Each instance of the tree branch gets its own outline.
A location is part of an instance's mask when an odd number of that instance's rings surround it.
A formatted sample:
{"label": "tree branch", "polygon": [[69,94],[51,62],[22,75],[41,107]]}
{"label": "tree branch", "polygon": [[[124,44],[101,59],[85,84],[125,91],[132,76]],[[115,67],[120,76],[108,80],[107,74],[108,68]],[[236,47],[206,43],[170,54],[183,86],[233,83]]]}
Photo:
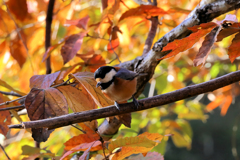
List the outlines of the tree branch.
{"label": "tree branch", "polygon": [[10,92],[8,92],[0,91],[1,94],[14,96],[19,97],[21,97],[21,95],[17,93],[12,91]]}
{"label": "tree branch", "polygon": [[147,83],[152,77],[154,73],[156,67],[159,63],[158,59],[168,54],[170,52],[161,52],[162,48],[168,44],[170,42],[174,41],[174,40],[179,38],[183,38],[189,35],[190,33],[188,29],[186,29],[195,25],[212,21],[212,20],[220,15],[236,9],[240,8],[240,1],[238,0],[221,0],[216,2],[215,2],[204,5],[199,8],[196,9],[195,12],[191,13],[192,16],[191,16],[185,20],[175,28],[169,32],[161,38],[156,42],[151,50],[145,55],[135,58],[134,60],[125,62],[118,65],[120,67],[126,68],[130,70],[134,71],[138,73],[148,73],[148,75],[146,76],[142,76],[141,79],[138,79],[137,90],[136,94],[135,92],[135,97],[137,97],[141,94],[144,89],[144,88]]}
{"label": "tree branch", "polygon": [[215,90],[233,83],[240,81],[240,71],[236,71],[206,82],[190,86],[171,92],[165,94],[159,95],[144,99],[138,101],[140,105],[136,111],[133,103],[118,104],[120,105],[120,111],[114,106],[105,107],[100,109],[97,109],[70,114],[57,117],[40,120],[27,122],[23,122],[20,126],[19,124],[15,125],[9,125],[9,128],[39,128],[46,127],[50,129],[66,126],[71,124],[89,121],[101,118],[114,116],[118,115],[137,111],[144,110],[160,106],[171,103],[191,97],[201,94],[214,91]]}
{"label": "tree branch", "polygon": [[[51,29],[52,19],[54,6],[55,0],[50,0],[48,6],[46,21],[46,25],[45,40],[45,50],[46,52],[51,45]],[[50,74],[51,72],[50,56],[49,56],[46,61],[46,74]]]}

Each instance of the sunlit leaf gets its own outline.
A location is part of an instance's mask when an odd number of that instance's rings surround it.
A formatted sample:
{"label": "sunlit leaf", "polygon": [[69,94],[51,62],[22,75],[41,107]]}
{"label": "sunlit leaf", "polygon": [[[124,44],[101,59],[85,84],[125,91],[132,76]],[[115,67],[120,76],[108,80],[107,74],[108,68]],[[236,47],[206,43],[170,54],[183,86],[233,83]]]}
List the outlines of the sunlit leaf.
{"label": "sunlit leaf", "polygon": [[15,89],[8,84],[4,81],[0,79],[0,86],[2,86],[10,90],[11,91],[13,91],[23,96],[27,94],[22,92],[21,92]]}
{"label": "sunlit leaf", "polygon": [[114,104],[114,102],[109,99],[105,97],[99,88],[96,88],[96,84],[97,84],[94,78],[94,74],[90,72],[77,72],[79,73],[71,74],[70,73],[70,77],[75,78],[86,90],[92,97],[94,101],[99,107],[103,107],[108,106]]}
{"label": "sunlit leaf", "polygon": [[199,39],[208,33],[215,27],[218,25],[212,22],[211,23],[207,23],[196,26],[190,28],[188,29],[194,32],[187,37],[179,40],[174,40],[173,42],[166,44],[168,45],[164,47],[162,51],[167,51],[171,50],[171,52],[165,56],[160,59],[159,60],[171,57],[177,55],[179,53],[191,48],[195,43],[199,41]]}
{"label": "sunlit leaf", "polygon": [[164,14],[167,14],[167,12],[160,8],[153,5],[140,5],[140,6],[136,8],[130,9],[124,13],[122,15],[119,20],[119,22],[126,18],[140,16],[156,16]]}

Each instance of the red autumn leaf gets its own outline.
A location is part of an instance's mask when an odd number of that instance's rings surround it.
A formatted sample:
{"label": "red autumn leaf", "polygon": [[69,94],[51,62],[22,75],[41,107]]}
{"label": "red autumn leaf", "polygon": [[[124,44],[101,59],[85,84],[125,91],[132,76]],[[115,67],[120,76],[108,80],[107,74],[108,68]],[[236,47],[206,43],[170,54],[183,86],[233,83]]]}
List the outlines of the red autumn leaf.
{"label": "red autumn leaf", "polygon": [[217,36],[221,28],[221,26],[218,26],[214,28],[205,38],[203,42],[201,47],[200,48],[198,53],[193,61],[195,67],[196,66],[197,66],[201,64],[204,64],[208,56],[208,54],[209,54],[214,43],[215,41],[216,43],[217,37]]}
{"label": "red autumn leaf", "polygon": [[[1,111],[0,114],[0,133],[4,135],[5,137],[7,134],[9,129],[8,126],[9,125],[11,124],[11,116],[9,111]],[[5,99],[3,95],[0,93],[0,103],[6,102],[5,101],[4,99]],[[2,105],[4,106],[0,106],[0,108],[6,108],[6,105]]]}
{"label": "red autumn leaf", "polygon": [[210,103],[206,106],[207,110],[211,111],[212,110],[216,108],[222,103],[225,96],[223,95],[219,95],[221,96],[217,96],[215,100]]}
{"label": "red autumn leaf", "polygon": [[[26,59],[27,55],[26,50],[22,41],[17,35],[15,38],[11,40],[9,48],[10,48],[10,52],[13,58],[17,61],[20,66],[21,68],[26,61]],[[23,33],[22,36],[23,38]]]}
{"label": "red autumn leaf", "polygon": [[195,43],[199,41],[199,39],[208,33],[215,27],[217,26],[217,24],[212,22],[209,23],[206,23],[189,28],[187,28],[193,32],[194,32],[187,37],[179,40],[174,40],[173,42],[169,43],[163,48],[162,52],[171,50],[171,52],[165,56],[159,59],[159,60],[168,58],[176,55],[179,53],[191,48]]}
{"label": "red autumn leaf", "polygon": [[64,64],[65,64],[71,60],[77,53],[78,51],[81,47],[83,40],[83,39],[86,34],[85,31],[84,33],[74,34],[70,36],[66,39],[65,43],[62,47],[61,50],[61,54],[63,58],[64,62]]}
{"label": "red autumn leaf", "polygon": [[240,33],[238,33],[238,35],[237,33],[232,41],[232,43],[228,49],[228,53],[230,61],[233,63],[233,62],[236,58],[240,56]]}
{"label": "red autumn leaf", "polygon": [[78,27],[79,28],[84,28],[82,29],[86,30],[88,21],[89,21],[89,16],[87,16],[85,17],[80,19],[74,20],[66,20],[65,25],[74,25]]}
{"label": "red autumn leaf", "polygon": [[37,88],[46,89],[50,87],[57,78],[60,73],[60,71],[58,71],[58,72],[46,75],[35,75],[30,78],[30,88]]}
{"label": "red autumn leaf", "polygon": [[[44,119],[61,115],[67,114],[68,112],[67,102],[65,98],[61,93],[61,92],[54,88],[42,89],[32,88],[25,100],[25,106],[27,110],[28,116],[31,120],[35,120]],[[36,142],[43,142],[47,140],[50,134],[53,130],[48,130],[48,128],[33,128],[32,131],[32,136]]]}
{"label": "red autumn leaf", "polygon": [[16,18],[20,20],[21,21],[23,21],[26,17],[27,19],[28,13],[27,3],[26,0],[9,0],[7,3],[8,6],[10,11],[16,16]]}
{"label": "red autumn leaf", "polygon": [[126,18],[140,16],[156,16],[164,14],[167,14],[167,12],[160,8],[152,5],[140,5],[140,6],[136,8],[130,9],[124,13],[122,15],[119,20],[119,22]]}

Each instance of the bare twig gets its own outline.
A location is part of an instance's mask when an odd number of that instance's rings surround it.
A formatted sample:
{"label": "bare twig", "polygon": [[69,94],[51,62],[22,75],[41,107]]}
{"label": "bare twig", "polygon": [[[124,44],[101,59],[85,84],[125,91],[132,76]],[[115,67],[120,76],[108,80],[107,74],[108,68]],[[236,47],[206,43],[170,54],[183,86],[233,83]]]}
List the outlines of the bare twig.
{"label": "bare twig", "polygon": [[19,105],[21,106],[17,106],[5,108],[0,108],[0,111],[12,110],[13,108],[13,110],[20,109],[24,109],[26,107],[23,105]]}
{"label": "bare twig", "polygon": [[[140,105],[136,111],[133,103],[120,104],[120,111],[114,106],[105,107],[100,109],[97,109],[70,114],[52,118],[28,122],[24,122],[20,124],[21,128],[39,128],[46,127],[50,129],[66,126],[71,124],[89,121],[101,118],[114,116],[118,115],[147,109],[160,106],[171,103],[204,93],[210,92],[233,83],[240,81],[240,71],[236,71],[206,82],[190,86],[171,92],[165,94],[159,95],[144,99],[138,101]],[[9,125],[9,128],[19,128],[19,124],[17,125]]]}
{"label": "bare twig", "polygon": [[7,5],[5,1],[3,1],[3,2],[6,7],[8,13],[10,17],[13,21],[15,25],[17,33],[22,42],[27,54],[29,60],[31,65],[32,71],[34,71],[34,69],[30,56],[30,54],[29,54],[27,46],[21,35],[20,30],[18,26],[11,13],[9,10]]}
{"label": "bare twig", "polygon": [[[51,28],[53,13],[53,11],[55,0],[50,0],[48,6],[46,21],[46,25],[45,40],[45,51],[47,52],[48,49],[51,45]],[[46,74],[50,74],[51,72],[51,60],[50,56],[49,56],[46,61]]]}
{"label": "bare twig", "polygon": [[3,146],[0,144],[0,146],[5,155],[8,159],[9,160],[11,160],[7,153],[6,152]]}
{"label": "bare twig", "polygon": [[85,134],[87,133],[83,130],[79,128],[72,124],[71,125],[71,126],[77,129]]}
{"label": "bare twig", "polygon": [[10,92],[8,92],[0,91],[1,94],[14,96],[19,97],[21,97],[21,95],[12,91]]}
{"label": "bare twig", "polygon": [[121,62],[121,61],[118,56],[113,47],[112,48],[111,37],[113,36],[110,36],[109,41],[109,43],[111,47],[111,49],[114,53],[119,62],[120,64]]}
{"label": "bare twig", "polygon": [[0,104],[0,106],[7,105],[13,102],[26,98],[27,94],[26,96],[23,96],[21,97],[10,101],[6,101],[6,102]]}

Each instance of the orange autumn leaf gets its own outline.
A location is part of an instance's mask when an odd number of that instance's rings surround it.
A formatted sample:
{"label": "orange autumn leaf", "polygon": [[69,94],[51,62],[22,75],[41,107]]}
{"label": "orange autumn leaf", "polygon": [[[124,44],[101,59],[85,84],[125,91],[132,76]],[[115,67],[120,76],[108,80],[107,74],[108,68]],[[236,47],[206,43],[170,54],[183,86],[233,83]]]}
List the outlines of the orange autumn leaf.
{"label": "orange autumn leaf", "polygon": [[122,15],[119,20],[119,22],[126,18],[140,16],[156,16],[164,14],[167,14],[167,12],[160,8],[152,5],[140,5],[139,7],[130,9],[124,13]]}
{"label": "orange autumn leaf", "polygon": [[7,3],[8,6],[10,11],[14,14],[16,18],[22,21],[26,19],[28,15],[27,1],[25,0],[9,0]]}
{"label": "orange autumn leaf", "polygon": [[[23,67],[23,65],[26,61],[27,56],[27,52],[21,39],[17,36],[15,38],[11,40],[10,44],[9,48],[10,46],[10,52],[12,56],[18,63],[20,67]],[[23,37],[23,34],[22,35]]]}
{"label": "orange autumn leaf", "polygon": [[69,155],[77,151],[84,151],[83,155],[78,159],[80,160],[84,160],[86,156],[89,151],[96,151],[102,149],[101,142],[99,141],[95,141],[88,143],[84,143],[77,146],[73,148],[67,152],[62,156],[60,160],[62,160]]}
{"label": "orange autumn leaf", "polygon": [[205,38],[203,42],[201,47],[200,48],[198,53],[193,61],[195,67],[196,66],[197,66],[201,64],[204,64],[209,54],[214,43],[215,41],[216,43],[217,37],[217,36],[221,28],[221,26],[218,26],[214,28]]}
{"label": "orange autumn leaf", "polygon": [[239,33],[235,35],[234,40],[233,38],[232,43],[228,49],[228,53],[230,61],[233,63],[233,62],[236,58],[240,56],[240,31]]}
{"label": "orange autumn leaf", "polygon": [[[100,139],[100,136],[93,130],[84,124],[82,123],[80,124],[79,124],[86,133],[85,134],[81,134],[77,136],[75,136],[70,139],[66,142],[64,143],[65,147],[64,149],[66,150],[70,150],[74,148],[79,145],[86,143],[90,143]],[[97,150],[97,148],[93,148],[92,150]],[[84,150],[87,148],[82,149]]]}
{"label": "orange autumn leaf", "polygon": [[206,108],[210,111],[218,107],[223,101],[225,96],[223,95],[219,95],[221,96],[217,96],[216,99],[207,105]]}
{"label": "orange autumn leaf", "polygon": [[229,96],[225,97],[225,99],[221,109],[221,114],[222,116],[226,115],[227,111],[231,104],[233,99],[231,95],[227,95]]}
{"label": "orange autumn leaf", "polygon": [[168,45],[164,47],[162,51],[167,51],[171,50],[171,52],[165,56],[159,59],[159,60],[168,58],[176,55],[179,53],[191,48],[195,43],[199,41],[199,39],[208,33],[215,27],[217,26],[217,24],[212,22],[208,23],[207,23],[196,26],[189,28],[188,29],[194,32],[187,37],[179,40],[174,40],[173,42],[166,44]]}

